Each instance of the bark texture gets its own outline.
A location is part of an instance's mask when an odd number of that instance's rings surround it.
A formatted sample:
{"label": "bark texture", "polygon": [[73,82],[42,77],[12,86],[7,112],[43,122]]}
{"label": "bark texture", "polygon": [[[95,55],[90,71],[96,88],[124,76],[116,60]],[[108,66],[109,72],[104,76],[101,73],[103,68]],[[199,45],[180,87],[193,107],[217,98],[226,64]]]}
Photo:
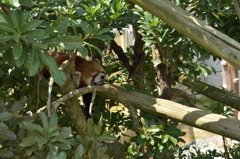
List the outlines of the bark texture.
{"label": "bark texture", "polygon": [[213,100],[227,105],[231,107],[240,111],[240,97],[233,93],[225,91],[227,90],[220,89],[211,85],[205,83],[198,80],[188,80],[187,76],[186,75],[182,75],[178,77],[178,82],[186,86],[195,91],[208,97]]}
{"label": "bark texture", "polygon": [[181,104],[173,102],[168,100],[157,98],[136,92],[124,90],[123,88],[106,84],[107,85],[101,86],[96,86],[97,94],[106,98],[111,98],[109,99],[117,100],[118,94],[119,93],[130,103],[137,108],[143,111],[158,115],[158,116],[170,118],[178,121],[185,124],[195,127],[217,134],[234,139],[240,141],[240,121],[232,118],[228,118],[223,116],[212,113],[195,108],[185,106]]}

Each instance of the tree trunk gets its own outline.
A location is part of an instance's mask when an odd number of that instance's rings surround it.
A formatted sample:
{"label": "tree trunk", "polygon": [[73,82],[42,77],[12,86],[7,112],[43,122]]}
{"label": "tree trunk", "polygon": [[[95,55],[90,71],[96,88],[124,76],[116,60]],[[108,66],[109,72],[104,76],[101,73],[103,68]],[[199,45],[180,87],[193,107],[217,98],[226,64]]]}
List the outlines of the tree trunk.
{"label": "tree trunk", "polygon": [[[67,108],[68,112],[72,122],[73,122],[74,126],[79,134],[84,138],[87,136],[88,130],[87,123],[85,117],[85,116],[82,111],[81,107],[79,103],[78,96],[75,96],[65,101],[65,104]],[[60,86],[60,88],[62,92],[63,95],[65,95],[72,91],[76,89],[76,80],[78,80],[73,78],[75,77],[71,75],[75,74],[75,62],[74,64],[75,58],[70,58],[68,62],[68,63],[64,69],[64,73],[66,74],[67,78],[67,82],[62,86]]]}
{"label": "tree trunk", "polygon": [[154,15],[184,35],[188,37],[197,43],[218,56],[224,59],[230,63],[236,68],[240,69],[240,44],[219,31],[207,25],[199,19],[195,17],[178,6],[168,0],[130,0],[133,2]]}

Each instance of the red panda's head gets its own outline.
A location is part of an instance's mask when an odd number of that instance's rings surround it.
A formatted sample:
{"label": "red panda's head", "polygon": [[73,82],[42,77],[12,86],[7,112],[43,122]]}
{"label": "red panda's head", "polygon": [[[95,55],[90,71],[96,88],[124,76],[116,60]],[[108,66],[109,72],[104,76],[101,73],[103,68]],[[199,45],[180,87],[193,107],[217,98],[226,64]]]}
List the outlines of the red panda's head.
{"label": "red panda's head", "polygon": [[79,87],[82,87],[90,85],[100,85],[104,84],[106,76],[106,72],[105,71],[102,67],[99,61],[94,60],[92,61],[88,61],[77,55],[75,63],[76,71],[79,71],[80,75],[80,80]]}

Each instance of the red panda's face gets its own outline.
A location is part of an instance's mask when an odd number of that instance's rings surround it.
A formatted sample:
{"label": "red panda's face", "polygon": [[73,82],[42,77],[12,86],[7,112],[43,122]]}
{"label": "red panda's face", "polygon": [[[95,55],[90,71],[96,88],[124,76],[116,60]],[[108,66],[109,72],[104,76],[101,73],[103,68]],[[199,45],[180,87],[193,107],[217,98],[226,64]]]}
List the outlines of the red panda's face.
{"label": "red panda's face", "polygon": [[106,74],[104,69],[102,67],[100,63],[96,61],[84,61],[86,62],[76,63],[76,71],[79,71],[81,74],[80,83],[80,87],[82,87],[90,85],[100,85],[104,84],[106,78]]}

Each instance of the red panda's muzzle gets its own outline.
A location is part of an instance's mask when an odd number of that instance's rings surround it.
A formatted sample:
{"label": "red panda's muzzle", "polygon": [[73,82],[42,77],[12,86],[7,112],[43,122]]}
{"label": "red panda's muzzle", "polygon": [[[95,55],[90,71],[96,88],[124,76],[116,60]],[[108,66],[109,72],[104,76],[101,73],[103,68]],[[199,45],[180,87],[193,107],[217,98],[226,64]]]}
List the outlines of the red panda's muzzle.
{"label": "red panda's muzzle", "polygon": [[95,79],[94,77],[92,82],[93,84],[94,85],[103,85],[105,81],[105,73],[101,73],[97,75],[96,75]]}

